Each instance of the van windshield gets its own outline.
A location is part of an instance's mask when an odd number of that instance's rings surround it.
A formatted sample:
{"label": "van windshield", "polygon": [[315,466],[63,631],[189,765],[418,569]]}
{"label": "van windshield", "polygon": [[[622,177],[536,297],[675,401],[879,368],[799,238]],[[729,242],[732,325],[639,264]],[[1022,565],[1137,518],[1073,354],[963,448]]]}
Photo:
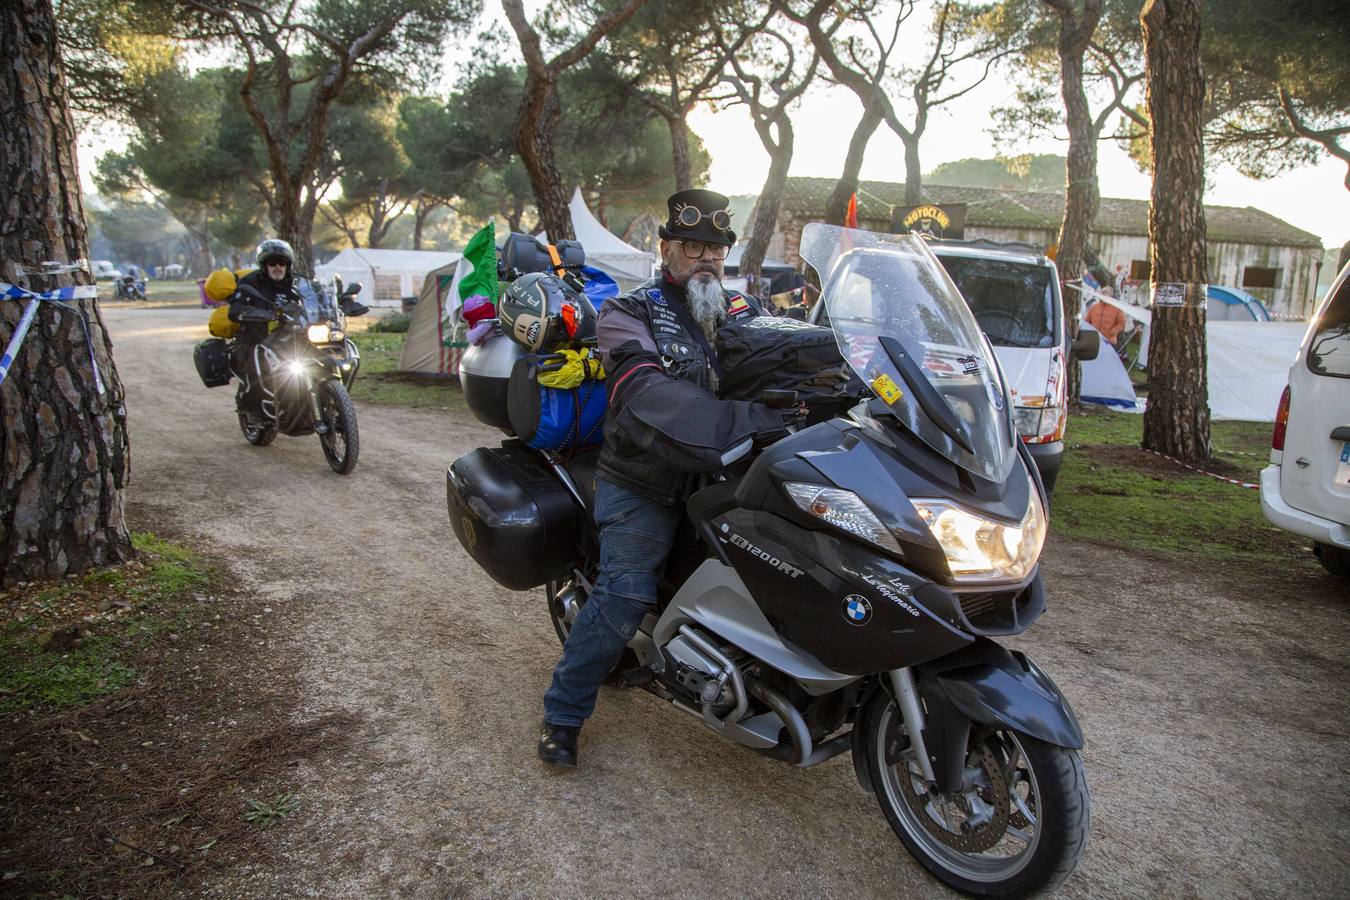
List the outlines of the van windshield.
{"label": "van windshield", "polygon": [[939,254],[939,260],[947,271],[974,314],[979,325],[995,346],[1049,348],[1056,344],[1058,303],[1051,267],[1013,261]]}

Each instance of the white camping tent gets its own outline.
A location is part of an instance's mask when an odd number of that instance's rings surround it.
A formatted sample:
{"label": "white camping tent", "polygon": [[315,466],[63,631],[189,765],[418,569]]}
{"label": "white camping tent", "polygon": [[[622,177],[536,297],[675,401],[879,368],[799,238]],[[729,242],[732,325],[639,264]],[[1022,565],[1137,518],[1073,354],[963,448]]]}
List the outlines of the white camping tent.
{"label": "white camping tent", "polygon": [[[1080,392],[1081,400],[1135,412],[1137,408],[1137,400],[1132,383],[1120,359],[1109,343],[1102,339],[1100,352],[1094,360],[1080,362],[1082,379]],[[1096,330],[1084,320],[1079,327],[1086,330]]]}
{"label": "white camping tent", "polygon": [[[1280,397],[1287,382],[1289,367],[1296,357],[1306,326],[1305,322],[1233,321],[1206,321],[1207,374],[1209,402],[1212,420],[1273,421]],[[1085,289],[1082,294],[1095,302],[1109,302],[1143,325],[1144,352],[1140,361],[1145,362],[1151,322],[1151,311]],[[1083,393],[1088,394],[1087,367],[1085,363]],[[1110,354],[1110,345],[1103,345],[1104,354]]]}
{"label": "white camping tent", "polygon": [[456,334],[457,326],[462,333],[463,327],[449,315],[454,309],[447,301],[460,255],[455,252],[455,260],[427,274],[421,288],[398,365],[399,370],[426,374],[456,376],[462,348],[462,334]]}
{"label": "white camping tent", "polygon": [[1233,321],[1207,321],[1208,394],[1212,420],[1273,421],[1278,405],[1307,326],[1305,322]]}
{"label": "white camping tent", "polygon": [[345,282],[361,282],[362,290],[358,297],[363,304],[370,306],[400,306],[403,298],[415,297],[420,294],[425,276],[430,272],[451,263],[459,258],[459,254],[451,252],[346,248],[327,263],[316,266],[315,275],[321,278],[337,273]]}
{"label": "white camping tent", "polygon": [[[622,291],[629,291],[653,275],[655,260],[652,254],[630,246],[603,226],[589,210],[578,187],[568,205],[576,238],[582,245],[585,251],[587,264],[603,270],[614,278]],[[546,232],[537,237],[547,242]]]}

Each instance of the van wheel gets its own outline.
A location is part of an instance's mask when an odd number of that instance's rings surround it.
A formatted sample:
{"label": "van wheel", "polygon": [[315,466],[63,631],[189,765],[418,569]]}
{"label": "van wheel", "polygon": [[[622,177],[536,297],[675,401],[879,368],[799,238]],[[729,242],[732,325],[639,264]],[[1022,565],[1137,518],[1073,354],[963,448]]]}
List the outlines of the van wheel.
{"label": "van wheel", "polygon": [[1319,542],[1315,542],[1313,546],[1313,553],[1328,572],[1342,578],[1350,579],[1350,551]]}

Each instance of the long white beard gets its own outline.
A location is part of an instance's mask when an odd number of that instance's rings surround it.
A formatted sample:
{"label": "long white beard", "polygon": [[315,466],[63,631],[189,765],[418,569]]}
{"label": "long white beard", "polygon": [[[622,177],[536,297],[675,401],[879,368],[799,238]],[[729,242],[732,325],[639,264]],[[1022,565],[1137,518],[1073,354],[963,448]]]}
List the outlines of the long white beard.
{"label": "long white beard", "polygon": [[696,275],[687,282],[686,288],[689,310],[708,342],[709,346],[713,345],[715,331],[725,320],[725,302],[724,295],[720,282],[715,278]]}

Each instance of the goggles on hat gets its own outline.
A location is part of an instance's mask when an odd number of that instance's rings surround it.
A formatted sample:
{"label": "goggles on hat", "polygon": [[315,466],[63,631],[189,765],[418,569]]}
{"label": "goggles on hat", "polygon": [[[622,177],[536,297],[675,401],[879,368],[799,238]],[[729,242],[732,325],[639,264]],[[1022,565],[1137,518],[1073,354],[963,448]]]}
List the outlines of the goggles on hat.
{"label": "goggles on hat", "polygon": [[711,213],[704,214],[696,207],[691,205],[681,208],[675,217],[675,222],[685,228],[695,228],[702,220],[707,219],[717,231],[725,232],[730,230],[731,222],[731,215],[725,210],[716,210]]}

